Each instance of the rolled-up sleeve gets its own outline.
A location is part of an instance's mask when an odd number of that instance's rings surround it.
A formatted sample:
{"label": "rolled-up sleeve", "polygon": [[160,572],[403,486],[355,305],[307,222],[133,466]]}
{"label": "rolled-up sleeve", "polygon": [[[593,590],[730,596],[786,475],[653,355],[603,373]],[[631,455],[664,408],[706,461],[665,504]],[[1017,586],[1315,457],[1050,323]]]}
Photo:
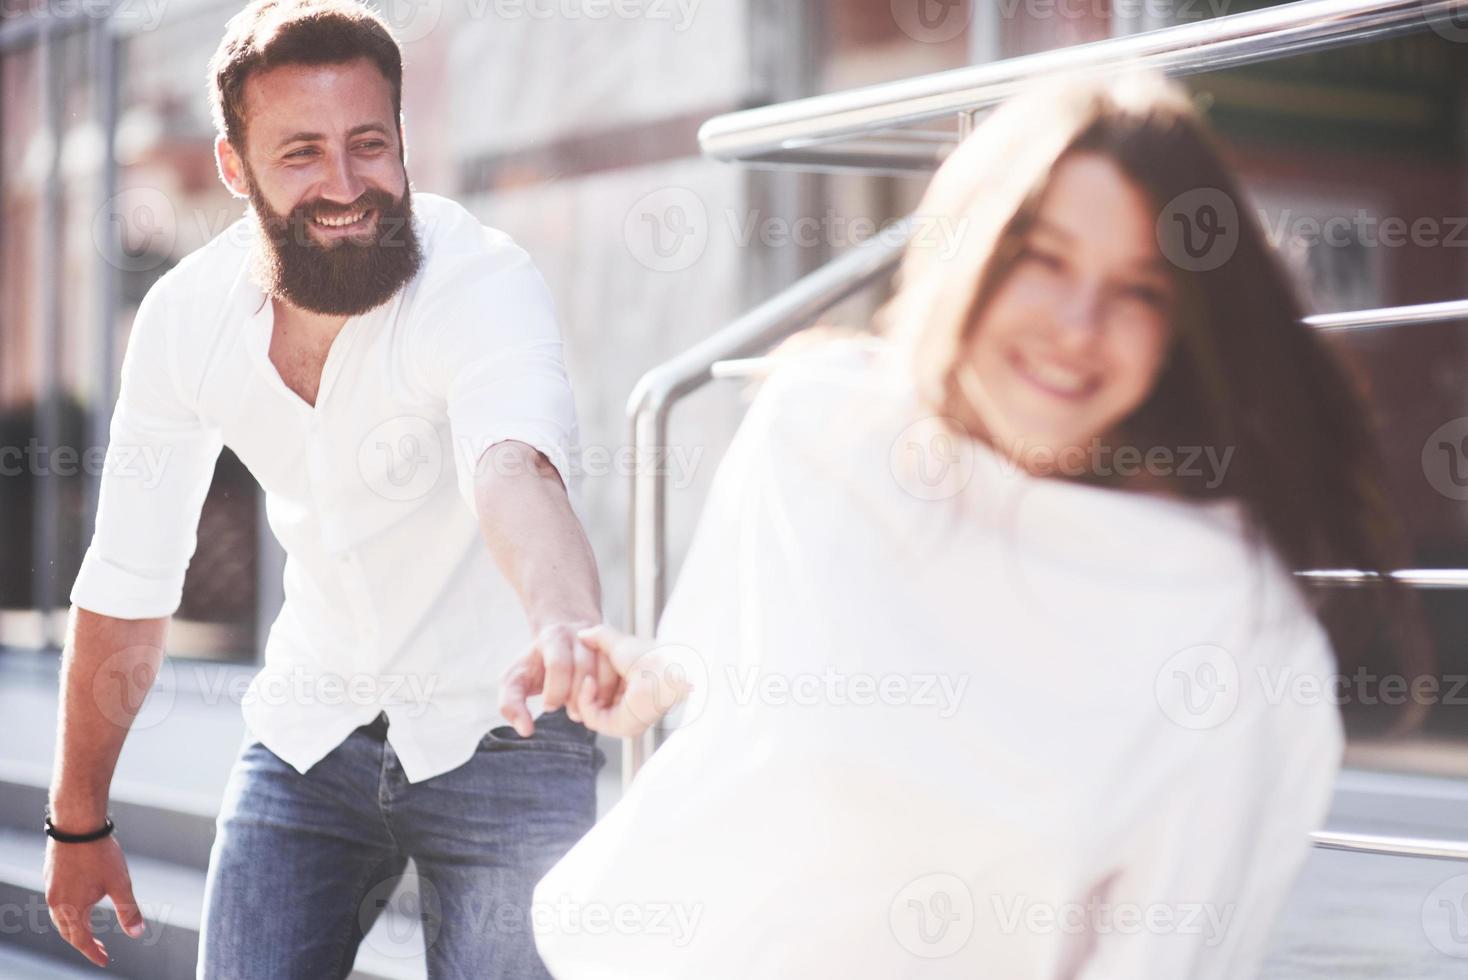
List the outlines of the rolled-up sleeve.
{"label": "rolled-up sleeve", "polygon": [[123,361],[118,400],[114,408],[100,487],[95,530],[70,593],[71,603],[93,612],[122,619],[156,618],[173,614],[180,604],[185,574],[196,547],[199,516],[223,441],[217,429],[204,423],[183,393],[179,367],[169,332],[177,312],[164,297],[165,279],[148,292],[135,317]]}
{"label": "rolled-up sleeve", "polygon": [[518,257],[501,267],[459,277],[455,296],[447,303],[433,305],[421,325],[420,365],[429,388],[444,400],[450,426],[458,488],[470,511],[476,513],[475,477],[480,458],[492,445],[509,440],[525,443],[543,454],[555,467],[574,502],[574,474],[577,449],[577,422],[573,395],[563,360],[563,346],[549,289],[527,255],[517,249]]}

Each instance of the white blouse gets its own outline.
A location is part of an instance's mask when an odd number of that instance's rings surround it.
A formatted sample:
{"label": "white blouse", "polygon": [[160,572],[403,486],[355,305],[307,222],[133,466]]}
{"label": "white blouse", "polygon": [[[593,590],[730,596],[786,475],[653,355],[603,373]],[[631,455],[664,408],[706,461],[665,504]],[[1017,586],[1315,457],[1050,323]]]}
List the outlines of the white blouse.
{"label": "white blouse", "polygon": [[792,358],[764,383],[720,470],[658,635],[694,651],[696,695],[669,723],[677,727],[615,807],[538,885],[532,915],[541,954],[556,978],[974,977],[997,978],[1243,978],[1256,974],[1274,921],[1327,810],[1344,740],[1339,714],[1328,694],[1334,662],[1325,634],[1273,553],[1247,539],[1241,507],[1232,501],[1202,505],[1030,476],[979,443],[938,435],[897,371],[880,357],[836,348]]}

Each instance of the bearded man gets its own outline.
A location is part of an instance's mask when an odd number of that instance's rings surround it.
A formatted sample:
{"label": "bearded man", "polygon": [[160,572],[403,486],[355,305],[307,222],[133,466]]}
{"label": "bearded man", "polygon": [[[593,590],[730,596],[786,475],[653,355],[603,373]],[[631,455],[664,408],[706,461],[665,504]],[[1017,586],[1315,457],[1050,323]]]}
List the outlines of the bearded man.
{"label": "bearded man", "polygon": [[[104,471],[95,531],[72,590],[56,765],[47,817],[47,905],[64,938],[98,966],[108,955],[90,927],[89,909],[108,895],[127,934],[140,936],[144,925],[107,807],[112,774],[140,698],[156,677],[218,453],[227,444],[264,488],[270,526],[285,549],[284,604],[269,632],[262,665],[241,705],[248,732],[227,786],[207,875],[198,976],[236,980],[343,977],[411,857],[417,870],[430,976],[547,977],[534,948],[530,904],[533,884],[595,821],[595,775],[605,761],[568,694],[615,683],[574,633],[602,620],[596,564],[571,499],[577,424],[550,293],[526,252],[448,198],[410,192],[401,116],[402,54],[380,19],[353,0],[256,0],[231,20],[210,67],[218,172],[230,191],[250,202],[248,215],[166,274],[143,299],[128,339],[109,443],[165,460],[161,479],[145,483],[119,466]],[[119,707],[94,696],[115,676],[132,686]],[[545,712],[533,720],[525,699],[540,692]]]}

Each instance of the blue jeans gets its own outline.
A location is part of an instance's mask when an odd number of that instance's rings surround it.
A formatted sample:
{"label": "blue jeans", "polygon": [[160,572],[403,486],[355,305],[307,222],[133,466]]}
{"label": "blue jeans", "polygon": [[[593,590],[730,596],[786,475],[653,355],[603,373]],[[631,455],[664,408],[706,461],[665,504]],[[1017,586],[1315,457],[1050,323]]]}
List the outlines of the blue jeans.
{"label": "blue jeans", "polygon": [[[558,710],[539,717],[532,738],[523,740],[507,725],[488,732],[464,766],[417,783],[409,783],[390,745],[359,729],[303,775],[256,741],[247,741],[233,769],[220,814],[207,877],[197,976],[203,980],[316,980],[347,977],[366,932],[387,905],[421,919],[430,978],[549,978],[535,948],[529,907],[534,884],[595,823],[595,775],[606,759],[589,731]],[[417,889],[390,899],[410,857],[414,863]],[[384,945],[385,956],[402,956],[404,950]]]}

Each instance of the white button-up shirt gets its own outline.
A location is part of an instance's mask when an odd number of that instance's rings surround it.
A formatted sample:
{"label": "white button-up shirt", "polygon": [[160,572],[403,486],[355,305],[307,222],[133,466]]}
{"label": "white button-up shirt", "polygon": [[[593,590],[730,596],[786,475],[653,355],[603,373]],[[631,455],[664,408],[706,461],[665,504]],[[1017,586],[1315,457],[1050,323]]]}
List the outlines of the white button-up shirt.
{"label": "white button-up shirt", "polygon": [[382,709],[390,719],[389,740],[411,781],[421,780],[463,764],[498,718],[498,675],[530,642],[527,616],[480,536],[474,497],[475,462],[488,446],[511,439],[530,444],[555,464],[569,488],[575,463],[576,419],[551,297],[526,252],[449,199],[421,192],[412,199],[424,259],[418,275],[384,305],[347,321],[329,350],[314,408],[286,386],[268,357],[274,306],[248,272],[256,225],[246,217],[184,260],[149,291],[138,311],[126,349],[93,536],[69,598],[95,613],[133,619],[171,615],[179,606],[185,571],[195,548],[198,518],[221,446],[228,445],[264,488],[269,524],[285,550],[284,604],[269,633],[263,662],[241,705],[250,731],[302,773]]}

